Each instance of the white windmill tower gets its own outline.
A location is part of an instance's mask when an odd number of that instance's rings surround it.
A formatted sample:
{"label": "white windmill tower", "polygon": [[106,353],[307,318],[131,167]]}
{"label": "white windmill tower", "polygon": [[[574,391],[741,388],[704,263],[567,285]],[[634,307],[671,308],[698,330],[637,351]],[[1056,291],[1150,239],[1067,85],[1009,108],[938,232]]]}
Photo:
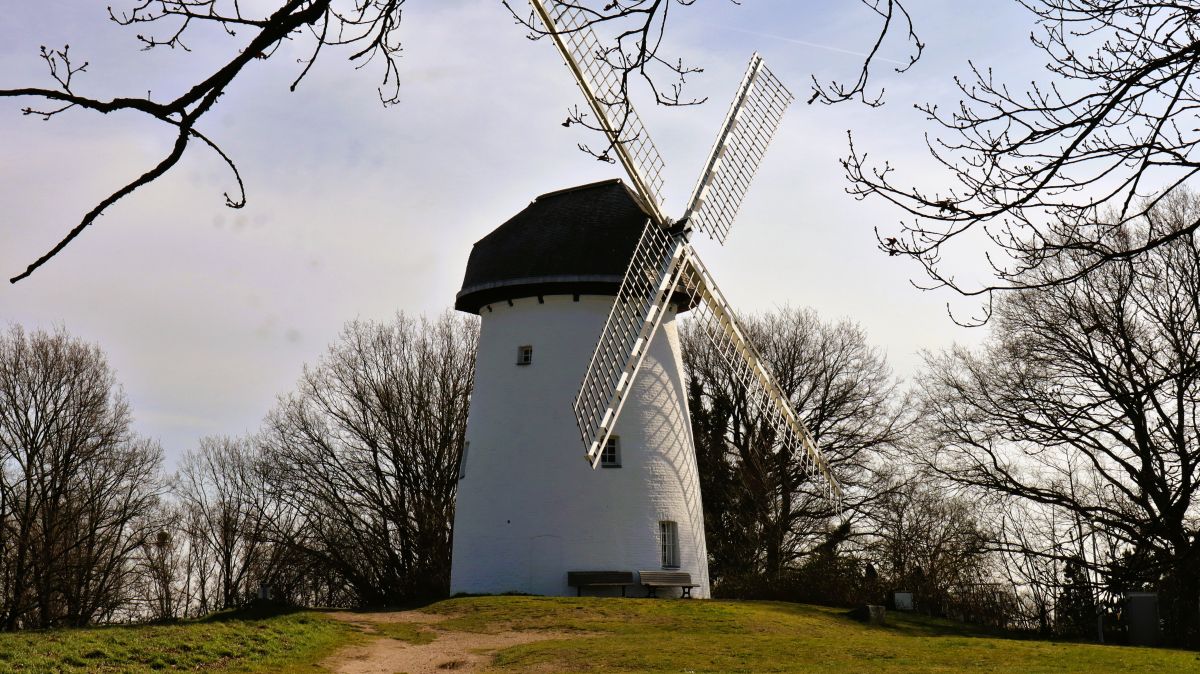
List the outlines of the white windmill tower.
{"label": "white windmill tower", "polygon": [[[668,568],[688,572],[698,587],[693,596],[709,596],[707,562],[697,466],[684,385],[676,316],[685,311],[739,374],[750,400],[771,422],[782,450],[801,453],[834,493],[838,488],[807,430],[742,332],[730,307],[687,240],[694,226],[722,242],[791,96],[755,54],[682,219],[675,222],[664,216],[659,195],[663,162],[622,91],[620,81],[578,7],[553,0],[529,0],[571,70],[629,178],[630,188],[615,180],[545,194],[474,246],[455,308],[482,316],[475,382],[456,506],[451,577],[451,593],[525,592],[549,595],[573,594],[566,573],[584,570],[642,571]],[[582,471],[572,449],[581,434],[592,471]]]}

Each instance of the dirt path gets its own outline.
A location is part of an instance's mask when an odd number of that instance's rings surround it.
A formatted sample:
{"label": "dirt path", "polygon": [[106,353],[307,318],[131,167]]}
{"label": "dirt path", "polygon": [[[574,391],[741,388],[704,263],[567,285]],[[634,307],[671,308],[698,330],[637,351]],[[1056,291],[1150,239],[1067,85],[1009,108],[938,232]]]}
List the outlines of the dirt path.
{"label": "dirt path", "polygon": [[[416,611],[392,612],[338,612],[327,614],[333,618],[352,623],[367,633],[382,635],[365,644],[345,648],[320,663],[323,667],[338,674],[434,674],[450,671],[464,673],[477,672],[488,667],[497,651],[520,644],[569,636],[578,637],[578,633],[535,632],[531,631],[504,631],[487,634],[441,630],[436,625],[445,617]],[[420,630],[434,632],[435,638],[429,644],[413,644],[386,636],[375,626],[382,623],[407,623],[420,625]]]}

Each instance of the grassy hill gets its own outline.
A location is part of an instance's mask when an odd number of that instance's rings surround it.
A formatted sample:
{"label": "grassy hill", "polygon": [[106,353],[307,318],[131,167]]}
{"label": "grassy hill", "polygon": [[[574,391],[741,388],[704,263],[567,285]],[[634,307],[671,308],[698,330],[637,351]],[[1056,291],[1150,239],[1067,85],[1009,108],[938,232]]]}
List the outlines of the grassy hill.
{"label": "grassy hill", "polygon": [[1176,672],[1200,671],[1200,653],[994,637],[954,622],[890,613],[888,627],[862,625],[846,617],[843,610],[772,602],[570,599],[519,597],[488,597],[448,600],[423,610],[446,614],[447,620],[436,625],[441,629],[488,630],[503,624],[514,628],[578,631],[581,637],[524,644],[500,652],[495,662],[499,671],[694,672]]}
{"label": "grassy hill", "polygon": [[216,672],[319,672],[325,671],[312,664],[349,642],[361,638],[353,628],[318,613],[304,612],[265,614],[241,612],[226,612],[201,620],[166,625],[118,626],[9,633],[0,633],[0,672],[56,673],[197,671]]}
{"label": "grassy hill", "polygon": [[321,613],[303,612],[272,616],[226,615],[214,619],[164,626],[98,628],[39,633],[0,634],[0,672],[140,672],[165,671],[246,672],[323,672],[315,663],[347,644],[390,638],[403,648],[436,648],[455,634],[540,631],[553,632],[553,638],[506,648],[496,653],[493,670],[501,672],[1034,672],[1200,672],[1200,652],[1116,647],[994,636],[949,621],[890,614],[888,627],[874,627],[853,622],[836,609],[769,602],[694,601],[584,598],[476,597],[443,601],[420,609],[433,620],[415,624],[391,622],[387,613],[357,614],[380,623],[368,631]]}

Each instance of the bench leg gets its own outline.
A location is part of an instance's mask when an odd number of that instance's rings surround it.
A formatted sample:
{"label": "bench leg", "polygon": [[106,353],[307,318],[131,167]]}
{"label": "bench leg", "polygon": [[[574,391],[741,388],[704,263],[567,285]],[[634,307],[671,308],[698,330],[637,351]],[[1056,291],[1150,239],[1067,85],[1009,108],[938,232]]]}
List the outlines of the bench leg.
{"label": "bench leg", "polygon": [[690,591],[691,593],[691,587],[681,587],[681,598],[691,598]]}
{"label": "bench leg", "polygon": [[582,586],[578,586],[577,589],[577,597],[581,597],[582,595]]}
{"label": "bench leg", "polygon": [[626,597],[626,586],[622,585],[621,588],[621,595],[623,598]]}
{"label": "bench leg", "polygon": [[656,591],[656,587],[652,586],[648,586],[648,598],[656,598],[657,596]]}

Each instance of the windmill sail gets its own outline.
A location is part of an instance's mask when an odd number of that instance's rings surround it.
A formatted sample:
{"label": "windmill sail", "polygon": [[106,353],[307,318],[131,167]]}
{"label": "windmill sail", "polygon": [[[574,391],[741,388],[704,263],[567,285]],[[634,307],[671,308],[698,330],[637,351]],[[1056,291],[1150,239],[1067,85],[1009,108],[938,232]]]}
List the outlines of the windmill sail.
{"label": "windmill sail", "polygon": [[627,96],[626,78],[609,59],[624,59],[620,50],[603,48],[580,7],[554,0],[529,0],[571,70],[598,123],[629,177],[635,194],[650,217],[627,270],[595,350],[573,408],[590,463],[596,467],[648,347],[662,321],[667,305],[682,273],[687,243],[683,232],[667,231],[671,224],[661,209],[662,170],[664,163]]}
{"label": "windmill sail", "polygon": [[754,54],[702,173],[693,192],[685,218],[688,222],[723,244],[754,175],[785,111],[793,99],[792,95],[765,65],[761,56]]}
{"label": "windmill sail", "polygon": [[634,253],[600,337],[574,405],[576,419],[587,450],[587,457],[594,467],[599,462],[602,450],[610,436],[647,349],[663,319],[664,313],[684,271],[687,243],[682,235],[669,232],[648,221]]}
{"label": "windmill sail", "polygon": [[787,451],[800,453],[812,474],[825,482],[831,494],[840,498],[841,489],[816,445],[810,432],[789,401],[738,324],[735,314],[707,270],[693,251],[688,251],[682,286],[701,301],[692,311],[690,318],[709,339],[734,374],[735,383],[746,391],[748,401],[768,422],[774,431],[776,440]]}
{"label": "windmill sail", "polygon": [[674,227],[662,211],[661,198],[663,161],[628,99],[627,72],[618,69],[626,60],[619,47],[604,48],[590,27],[589,16],[577,5],[556,0],[529,0],[571,70],[599,125],[631,180],[633,190],[649,216],[600,337],[573,408],[589,462],[595,467],[612,432],[651,342],[676,291],[682,287],[700,299],[699,322],[725,359],[734,367],[758,408],[769,418],[779,440],[790,450],[802,452],[815,473],[824,478],[833,493],[841,491],[808,431],[740,329],[734,314],[687,241],[687,228],[696,227],[723,243],[792,95],[754,54],[683,216],[687,227]]}
{"label": "windmill sail", "polygon": [[605,48],[589,25],[587,15],[577,6],[553,0],[530,0],[533,9],[545,26],[554,43],[570,68],[600,127],[605,133],[613,150],[629,176],[637,194],[660,227],[667,227],[667,219],[662,210],[662,170],[665,164],[628,98],[626,75],[615,68],[610,58],[625,59],[619,48]]}

